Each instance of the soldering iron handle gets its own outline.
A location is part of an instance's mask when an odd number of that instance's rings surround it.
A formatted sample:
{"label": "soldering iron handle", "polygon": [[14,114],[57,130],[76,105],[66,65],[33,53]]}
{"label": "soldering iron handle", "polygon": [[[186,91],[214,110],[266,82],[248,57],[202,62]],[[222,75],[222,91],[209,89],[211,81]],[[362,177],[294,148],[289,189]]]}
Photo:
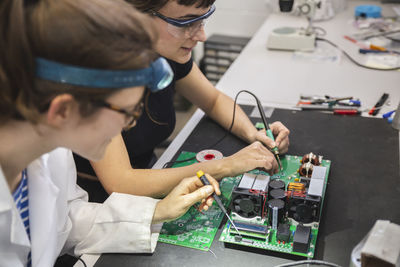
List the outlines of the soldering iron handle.
{"label": "soldering iron handle", "polygon": [[270,129],[268,124],[267,123],[266,117],[264,112],[263,107],[260,102],[258,98],[256,98],[257,106],[261,117],[264,124],[265,129],[268,130]]}
{"label": "soldering iron handle", "polygon": [[272,132],[269,128],[266,132],[266,134],[271,140],[275,140]]}

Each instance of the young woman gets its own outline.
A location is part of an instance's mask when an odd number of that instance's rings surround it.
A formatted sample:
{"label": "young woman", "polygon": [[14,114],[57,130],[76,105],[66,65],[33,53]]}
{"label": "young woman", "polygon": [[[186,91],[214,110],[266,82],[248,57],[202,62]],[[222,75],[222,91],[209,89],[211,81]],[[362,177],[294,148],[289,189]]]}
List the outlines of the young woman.
{"label": "young woman", "polygon": [[161,201],[145,197],[138,197],[117,193],[113,194],[102,204],[88,203],[86,193],[76,185],[76,173],[71,150],[93,161],[101,159],[110,140],[124,129],[135,125],[140,113],[145,85],[153,90],[162,89],[171,77],[171,70],[163,59],[158,59],[152,49],[156,34],[148,17],[137,12],[127,3],[117,0],[41,0],[37,1],[3,0],[0,4],[0,137],[0,266],[52,266],[60,253],[69,251],[76,254],[110,252],[150,252],[154,250],[158,233],[153,224],[179,217],[193,204],[201,200],[206,210],[213,200],[207,197],[215,190],[219,193],[218,184],[212,177],[208,177],[214,186],[203,186],[199,179],[194,177],[185,179]]}
{"label": "young woman", "polygon": [[[97,176],[108,193],[113,192],[120,192],[151,196],[162,196],[169,192],[183,177],[192,175],[200,168],[206,171],[218,179],[228,176],[234,176],[255,168],[262,168],[274,174],[277,170],[278,166],[273,154],[267,149],[274,147],[275,143],[265,135],[265,131],[258,131],[241,109],[237,106],[234,126],[231,132],[252,145],[247,147],[233,155],[217,161],[212,161],[179,168],[156,170],[132,169],[131,164],[138,168],[147,168],[154,164],[153,149],[171,134],[175,126],[175,112],[173,104],[173,96],[176,91],[203,110],[209,116],[227,129],[232,121],[233,103],[232,99],[216,89],[200,71],[196,64],[191,59],[192,50],[197,43],[205,40],[204,21],[213,14],[215,8],[213,4],[215,0],[126,0],[138,9],[152,16],[153,20],[156,24],[160,37],[156,45],[156,51],[168,60],[174,71],[175,77],[173,81],[164,91],[145,95],[146,111],[139,120],[137,127],[123,133],[123,140],[120,135],[112,141],[103,160],[92,164]],[[281,122],[275,122],[270,125],[281,153],[285,153],[288,149],[289,143],[289,131]],[[76,157],[77,166],[79,172],[95,175],[88,162],[83,162]]]}

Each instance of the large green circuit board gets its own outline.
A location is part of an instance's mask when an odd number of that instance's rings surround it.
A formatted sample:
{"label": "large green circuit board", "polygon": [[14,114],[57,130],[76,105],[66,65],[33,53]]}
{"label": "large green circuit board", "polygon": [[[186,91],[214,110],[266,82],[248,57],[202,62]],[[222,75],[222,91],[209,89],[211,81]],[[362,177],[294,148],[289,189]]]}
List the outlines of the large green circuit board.
{"label": "large green circuit board", "polygon": [[[310,244],[306,253],[302,253],[293,251],[293,239],[298,223],[294,220],[290,218],[286,218],[286,223],[290,225],[290,237],[289,242],[278,242],[276,235],[276,230],[269,229],[266,235],[250,233],[241,231],[243,238],[235,240],[236,232],[233,228],[231,233],[230,223],[226,224],[222,232],[219,240],[225,242],[237,244],[252,247],[292,254],[309,258],[313,258],[316,244],[319,226],[319,222],[314,222],[304,225],[311,227]],[[286,186],[290,183],[300,178],[298,171],[301,165],[301,157],[287,155],[282,159],[283,171],[271,177],[271,180],[278,179],[284,181]],[[331,162],[323,159],[320,166],[327,168],[325,177],[321,203],[321,207],[323,206],[323,202],[326,189],[329,171]],[[262,224],[264,225],[268,225],[268,219]],[[322,208],[320,210],[320,216],[322,212]]]}
{"label": "large green circuit board", "polygon": [[[201,213],[194,207],[190,208],[188,212],[176,220],[164,224],[159,237],[159,241],[161,242],[208,251],[211,245],[223,218],[223,214],[215,203],[208,211]],[[292,219],[287,218],[287,223],[290,227],[291,236],[289,242],[285,243],[279,242],[276,237],[276,230],[269,229],[266,235],[246,232],[241,232],[243,238],[239,239],[235,238],[236,234],[234,230],[231,231],[229,221],[225,226],[219,239],[220,241],[269,250],[313,258],[318,233],[319,223],[315,222],[308,224],[311,230],[310,244],[306,253],[302,253],[293,251],[293,236],[296,230],[298,223]],[[270,180],[279,179],[285,182],[286,186],[289,182],[293,182],[299,178],[298,170],[301,165],[300,159],[303,157],[287,155],[281,158],[283,171],[270,177]],[[234,177],[226,177],[220,183],[222,195],[221,199],[227,208],[231,200],[232,189],[240,182],[242,175]],[[327,168],[325,177],[321,203],[322,208],[327,183],[330,165],[330,160],[322,160],[321,166]],[[190,152],[182,152],[177,161],[192,158],[197,154]],[[181,163],[175,164],[174,167],[186,166],[195,163],[195,159]],[[249,173],[269,175],[259,170],[254,170]],[[268,220],[265,220],[264,225],[268,225]]]}

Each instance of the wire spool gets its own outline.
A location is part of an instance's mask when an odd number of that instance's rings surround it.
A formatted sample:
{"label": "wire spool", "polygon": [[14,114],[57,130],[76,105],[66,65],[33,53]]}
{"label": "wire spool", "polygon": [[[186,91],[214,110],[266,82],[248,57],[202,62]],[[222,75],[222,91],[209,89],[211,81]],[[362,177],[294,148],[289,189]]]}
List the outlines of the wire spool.
{"label": "wire spool", "polygon": [[268,185],[268,192],[270,192],[272,190],[276,189],[280,189],[285,190],[285,182],[281,180],[277,179],[273,180],[271,180]]}
{"label": "wire spool", "polygon": [[283,201],[286,201],[286,197],[285,192],[283,189],[274,189],[270,191],[268,197],[269,195],[269,199],[279,199]]}
{"label": "wire spool", "polygon": [[203,150],[197,153],[196,156],[196,160],[199,162],[203,162],[213,160],[218,160],[223,158],[223,154],[220,151],[216,150],[209,149],[207,150]]}
{"label": "wire spool", "polygon": [[305,177],[306,177],[310,178],[312,174],[313,170],[313,166],[314,166],[311,162],[307,162],[307,163],[302,164],[299,169],[299,172],[300,176]]}
{"label": "wire spool", "polygon": [[303,156],[303,159],[302,157],[301,163],[305,163],[312,162],[310,163],[317,166],[320,165],[320,161],[318,156],[311,152]]}

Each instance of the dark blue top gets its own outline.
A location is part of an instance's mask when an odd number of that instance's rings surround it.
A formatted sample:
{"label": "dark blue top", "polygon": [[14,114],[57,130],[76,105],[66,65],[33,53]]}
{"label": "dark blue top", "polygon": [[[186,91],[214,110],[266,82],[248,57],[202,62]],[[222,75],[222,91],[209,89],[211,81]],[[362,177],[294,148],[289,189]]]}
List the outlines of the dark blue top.
{"label": "dark blue top", "polygon": [[[174,130],[176,121],[175,110],[173,103],[175,91],[175,82],[180,79],[188,75],[192,68],[193,64],[192,58],[186,63],[182,64],[169,60],[168,61],[174,73],[174,79],[168,87],[161,91],[149,95],[147,107],[152,119],[160,123],[156,123],[151,120],[145,109],[136,126],[127,131],[122,133],[123,138],[125,142],[132,166],[135,168],[148,168],[153,156],[153,149],[169,137]],[[95,175],[90,163],[86,160],[75,154],[74,157],[78,171],[90,174]]]}

